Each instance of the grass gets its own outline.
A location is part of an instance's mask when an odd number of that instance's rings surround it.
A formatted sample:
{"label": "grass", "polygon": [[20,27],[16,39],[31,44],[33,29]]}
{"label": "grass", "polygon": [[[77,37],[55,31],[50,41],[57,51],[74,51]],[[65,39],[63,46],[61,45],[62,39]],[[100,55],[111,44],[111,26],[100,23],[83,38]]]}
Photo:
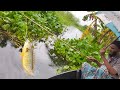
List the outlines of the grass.
{"label": "grass", "polygon": [[79,19],[75,17],[74,16],[74,15],[67,11],[57,11],[55,12],[59,19],[61,23],[62,23],[67,26],[73,26],[77,28],[81,31],[83,31],[84,27],[83,29],[83,26],[79,24]]}

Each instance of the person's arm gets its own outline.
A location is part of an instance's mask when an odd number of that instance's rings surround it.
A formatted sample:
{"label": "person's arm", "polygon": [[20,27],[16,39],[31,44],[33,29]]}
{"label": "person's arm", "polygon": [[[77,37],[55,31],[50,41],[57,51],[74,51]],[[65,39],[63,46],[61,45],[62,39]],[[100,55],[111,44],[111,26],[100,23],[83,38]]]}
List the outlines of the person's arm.
{"label": "person's arm", "polygon": [[110,65],[108,61],[105,57],[105,50],[106,52],[105,48],[104,48],[100,50],[101,57],[103,61],[105,66],[106,66],[108,70],[111,75],[116,75],[117,73],[117,71]]}
{"label": "person's arm", "polygon": [[93,61],[100,67],[102,64],[97,60]]}
{"label": "person's arm", "polygon": [[91,56],[87,57],[87,60],[90,62],[94,62],[95,63],[100,67],[102,64],[97,60]]}

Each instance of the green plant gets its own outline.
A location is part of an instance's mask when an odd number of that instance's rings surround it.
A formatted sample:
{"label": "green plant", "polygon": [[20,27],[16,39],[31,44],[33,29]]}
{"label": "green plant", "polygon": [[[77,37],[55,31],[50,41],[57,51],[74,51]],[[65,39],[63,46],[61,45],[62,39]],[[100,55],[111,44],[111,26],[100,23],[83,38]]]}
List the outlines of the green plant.
{"label": "green plant", "polygon": [[[79,69],[81,67],[82,63],[87,61],[86,58],[86,56],[92,56],[96,58],[97,60],[101,62],[101,59],[99,53],[100,50],[103,46],[103,44],[99,45],[98,43],[94,42],[92,42],[93,39],[92,35],[89,35],[85,37],[81,40],[74,39],[68,40],[70,39],[66,40],[57,40],[54,45],[54,49],[50,50],[50,54],[52,55],[53,53],[57,56],[55,57],[59,57],[55,60],[53,61],[56,62],[57,62],[56,65],[60,66],[62,67],[58,70],[59,72],[62,71],[60,72],[66,71]],[[91,64],[96,67],[97,67],[97,65],[93,63]],[[64,62],[66,63],[62,63],[58,64],[58,63],[59,62]],[[77,50],[72,49],[74,48]],[[90,44],[91,41],[92,43]],[[66,43],[68,44],[65,44]]]}
{"label": "green plant", "polygon": [[[58,18],[55,14],[55,12],[51,11],[0,11],[0,29],[5,32],[10,32],[10,35],[7,37],[11,38],[9,37],[14,38],[12,37],[13,35],[17,37],[17,38],[21,43],[22,46],[27,38],[28,39],[32,41],[37,41],[42,39],[40,38],[45,38],[47,39],[50,34],[50,32],[49,34],[46,30],[45,32],[45,29],[52,33],[56,35],[58,35],[62,32],[63,28],[63,24],[59,22]],[[25,17],[29,17],[32,21],[33,20],[39,24],[42,26],[40,27],[32,22],[27,18]],[[48,29],[49,28],[51,29]]]}

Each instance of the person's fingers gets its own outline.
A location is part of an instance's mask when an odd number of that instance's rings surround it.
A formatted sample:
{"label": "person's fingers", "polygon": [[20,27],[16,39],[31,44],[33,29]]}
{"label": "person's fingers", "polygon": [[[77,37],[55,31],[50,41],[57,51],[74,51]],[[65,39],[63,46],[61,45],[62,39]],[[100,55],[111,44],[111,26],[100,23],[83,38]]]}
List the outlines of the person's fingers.
{"label": "person's fingers", "polygon": [[102,51],[106,51],[106,47],[104,47],[100,50]]}
{"label": "person's fingers", "polygon": [[93,62],[93,60],[91,59],[87,59],[87,61]]}
{"label": "person's fingers", "polygon": [[88,59],[90,59],[90,57],[85,57]]}
{"label": "person's fingers", "polygon": [[87,61],[94,62],[95,58],[94,58],[91,56],[87,56],[86,60],[87,58]]}
{"label": "person's fingers", "polygon": [[92,56],[87,56],[87,58],[92,58]]}
{"label": "person's fingers", "polygon": [[87,60],[89,62],[93,62],[91,60]]}
{"label": "person's fingers", "polygon": [[88,58],[87,60],[92,61],[95,59]]}

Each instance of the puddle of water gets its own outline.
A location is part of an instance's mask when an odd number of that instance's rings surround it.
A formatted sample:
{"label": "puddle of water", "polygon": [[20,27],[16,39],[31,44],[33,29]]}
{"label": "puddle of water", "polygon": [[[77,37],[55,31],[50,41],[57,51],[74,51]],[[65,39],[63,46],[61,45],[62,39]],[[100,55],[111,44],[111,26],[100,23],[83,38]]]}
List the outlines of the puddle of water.
{"label": "puddle of water", "polygon": [[[34,76],[32,77],[28,76],[24,71],[22,67],[21,60],[20,51],[19,53],[19,49],[20,48],[16,49],[14,47],[13,48],[9,42],[8,42],[6,47],[2,48],[0,46],[0,79],[46,79],[56,75],[56,69],[58,68],[54,67],[51,67],[50,64],[52,64],[51,60],[48,54],[48,50],[49,48],[50,47],[46,48],[45,43],[37,43],[37,47],[36,45],[34,51],[35,61],[35,65]],[[66,29],[68,29],[67,31],[63,33],[61,37],[66,39],[68,38],[72,39],[73,38],[80,38],[82,34],[79,30],[73,27],[69,27]],[[52,40],[52,45],[54,42],[54,40]],[[52,47],[51,45],[48,46]]]}
{"label": "puddle of water", "polygon": [[49,66],[50,62],[51,64],[51,59],[50,59],[48,54],[47,52],[47,48],[46,48],[44,43],[38,43],[38,46],[37,44],[35,51],[34,49],[35,53],[35,61],[36,59],[35,66],[35,72],[34,77],[27,76],[27,75],[24,71],[22,67],[20,54],[19,49],[15,49],[15,48],[10,46],[12,45],[8,42],[7,46],[3,48],[0,48],[0,78],[3,79],[46,79],[55,75],[56,75],[56,69],[52,67]]}
{"label": "puddle of water", "polygon": [[69,39],[67,38],[71,39],[76,38],[77,39],[81,38],[82,34],[82,32],[76,28],[72,26],[65,28],[67,29],[62,35],[58,36],[62,38],[61,39],[65,38],[63,39]]}

